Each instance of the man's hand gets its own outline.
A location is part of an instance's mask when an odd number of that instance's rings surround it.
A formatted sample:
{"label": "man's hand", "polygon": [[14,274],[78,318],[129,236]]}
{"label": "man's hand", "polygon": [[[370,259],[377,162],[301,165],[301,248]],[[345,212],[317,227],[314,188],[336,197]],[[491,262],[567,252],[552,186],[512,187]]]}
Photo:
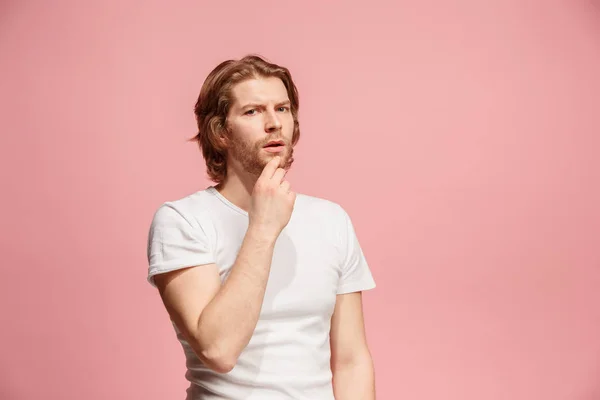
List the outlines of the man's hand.
{"label": "man's hand", "polygon": [[281,232],[289,222],[294,206],[296,194],[290,190],[290,183],[284,179],[286,172],[283,168],[279,168],[280,161],[280,157],[276,156],[265,166],[254,187],[249,210],[249,226],[270,238],[277,238]]}
{"label": "man's hand", "polygon": [[157,275],[155,280],[160,289],[163,300],[171,316],[198,357],[210,368],[220,373],[227,373],[236,365],[238,357],[250,341],[259,317],[270,272],[275,243],[278,236],[290,220],[296,195],[290,191],[290,184],[283,180],[286,172],[279,167],[280,159],[276,157],[266,165],[253,190],[249,211],[250,225],[229,275],[225,282],[221,283],[218,266],[213,264],[190,268]]}

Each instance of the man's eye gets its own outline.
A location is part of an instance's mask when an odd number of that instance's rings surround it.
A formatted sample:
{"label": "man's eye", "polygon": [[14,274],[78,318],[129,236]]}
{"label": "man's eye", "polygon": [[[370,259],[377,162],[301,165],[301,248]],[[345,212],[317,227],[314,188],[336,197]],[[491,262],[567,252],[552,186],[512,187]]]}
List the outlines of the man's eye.
{"label": "man's eye", "polygon": [[289,109],[288,107],[282,106],[280,108],[279,106],[279,111],[283,112],[287,112]]}
{"label": "man's eye", "polygon": [[252,109],[247,111],[244,113],[247,115],[252,115],[257,111],[254,109]]}

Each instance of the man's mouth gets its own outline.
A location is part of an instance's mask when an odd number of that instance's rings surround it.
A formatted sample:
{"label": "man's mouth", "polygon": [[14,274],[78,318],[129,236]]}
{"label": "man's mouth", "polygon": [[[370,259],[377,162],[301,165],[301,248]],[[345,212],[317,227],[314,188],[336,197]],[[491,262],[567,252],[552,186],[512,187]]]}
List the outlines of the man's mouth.
{"label": "man's mouth", "polygon": [[277,141],[271,141],[267,143],[264,147],[267,148],[273,148],[278,147],[285,146],[285,142],[281,140]]}

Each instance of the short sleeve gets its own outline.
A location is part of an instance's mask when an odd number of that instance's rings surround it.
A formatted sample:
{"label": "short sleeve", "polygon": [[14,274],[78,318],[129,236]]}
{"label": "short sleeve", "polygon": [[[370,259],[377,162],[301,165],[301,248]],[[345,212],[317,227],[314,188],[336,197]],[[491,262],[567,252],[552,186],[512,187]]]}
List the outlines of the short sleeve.
{"label": "short sleeve", "polygon": [[155,275],[184,268],[214,263],[215,261],[209,238],[202,226],[194,226],[171,203],[163,203],[155,213],[149,230],[147,246],[148,270],[147,280],[152,286],[156,287],[154,280]]}
{"label": "short sleeve", "polygon": [[337,294],[342,294],[373,289],[376,285],[371,272],[360,245],[351,220],[348,214],[342,209],[341,235],[340,235],[342,243],[341,248],[342,249],[341,278]]}

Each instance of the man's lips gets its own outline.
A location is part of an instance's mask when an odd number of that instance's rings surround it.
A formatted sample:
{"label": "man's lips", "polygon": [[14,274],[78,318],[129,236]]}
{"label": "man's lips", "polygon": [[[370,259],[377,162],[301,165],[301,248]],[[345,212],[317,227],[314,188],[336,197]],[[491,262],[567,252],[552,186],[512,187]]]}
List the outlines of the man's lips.
{"label": "man's lips", "polygon": [[285,146],[285,142],[282,140],[278,140],[274,141],[270,141],[263,147],[267,148],[276,147]]}
{"label": "man's lips", "polygon": [[285,149],[285,142],[281,140],[277,140],[275,141],[271,141],[269,142],[263,147],[265,151],[273,153],[283,152]]}

